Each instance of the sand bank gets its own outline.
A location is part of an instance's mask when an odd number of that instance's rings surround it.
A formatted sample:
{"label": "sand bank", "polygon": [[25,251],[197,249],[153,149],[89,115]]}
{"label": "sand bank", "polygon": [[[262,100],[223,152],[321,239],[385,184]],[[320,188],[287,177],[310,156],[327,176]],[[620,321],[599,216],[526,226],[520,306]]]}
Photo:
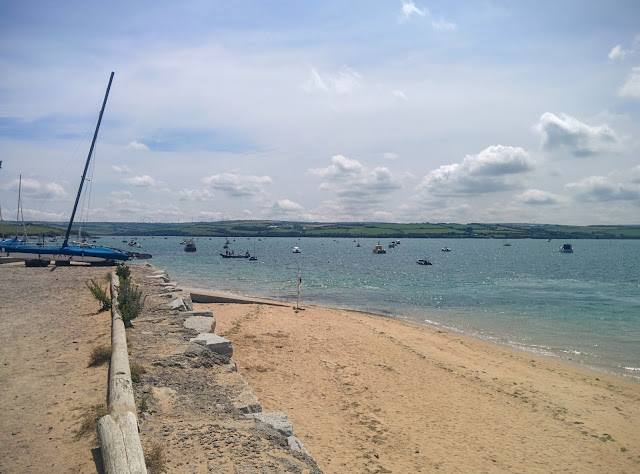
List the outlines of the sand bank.
{"label": "sand bank", "polygon": [[640,468],[640,386],[428,327],[371,315],[311,306],[296,314],[292,308],[251,304],[196,304],[197,309],[211,309],[217,320],[217,333],[233,341],[237,369],[253,387],[265,410],[283,409],[292,421],[298,434],[325,473],[362,472],[573,472],[638,472]]}

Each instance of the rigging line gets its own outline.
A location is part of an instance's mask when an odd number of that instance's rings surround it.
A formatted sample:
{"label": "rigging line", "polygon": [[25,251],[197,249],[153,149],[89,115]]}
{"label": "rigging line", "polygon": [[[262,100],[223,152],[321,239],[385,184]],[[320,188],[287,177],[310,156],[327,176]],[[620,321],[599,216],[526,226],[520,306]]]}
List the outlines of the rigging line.
{"label": "rigging line", "polygon": [[91,207],[92,186],[95,167],[95,163],[97,156],[97,151],[98,145],[95,146],[89,168],[88,175],[85,179],[88,183],[87,187],[83,189],[82,202],[80,210],[80,225],[78,231],[78,240],[82,241],[82,232],[85,225],[88,220]]}

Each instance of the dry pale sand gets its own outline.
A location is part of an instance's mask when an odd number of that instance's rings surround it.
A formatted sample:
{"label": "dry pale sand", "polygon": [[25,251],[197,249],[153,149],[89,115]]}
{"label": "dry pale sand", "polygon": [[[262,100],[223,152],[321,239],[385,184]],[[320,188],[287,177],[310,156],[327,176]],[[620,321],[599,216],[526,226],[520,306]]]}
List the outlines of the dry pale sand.
{"label": "dry pale sand", "polygon": [[0,473],[79,473],[96,472],[100,461],[97,441],[94,432],[78,437],[82,416],[93,405],[106,403],[107,366],[87,367],[92,347],[110,343],[110,312],[96,313],[100,306],[93,298],[83,282],[91,278],[100,279],[112,269],[85,266],[34,268],[27,268],[21,263],[0,265],[0,413]]}
{"label": "dry pale sand", "polygon": [[311,306],[296,314],[291,307],[232,304],[198,304],[196,308],[212,310],[217,320],[216,333],[232,339],[238,370],[250,384],[266,410],[284,410],[293,422],[294,430],[326,473],[363,472],[507,472],[640,473],[640,386],[427,327],[365,314]]}

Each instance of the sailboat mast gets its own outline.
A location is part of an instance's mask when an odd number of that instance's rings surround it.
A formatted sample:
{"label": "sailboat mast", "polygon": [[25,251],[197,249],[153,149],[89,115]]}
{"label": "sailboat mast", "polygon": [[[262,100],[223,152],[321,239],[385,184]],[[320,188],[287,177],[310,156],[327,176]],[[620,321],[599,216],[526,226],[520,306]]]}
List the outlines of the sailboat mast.
{"label": "sailboat mast", "polygon": [[104,110],[105,110],[107,100],[114,75],[114,72],[111,72],[110,78],[108,84],[100,113],[87,159],[75,202],[62,247],[67,247],[69,237],[78,205],[79,201],[91,158],[97,138]]}

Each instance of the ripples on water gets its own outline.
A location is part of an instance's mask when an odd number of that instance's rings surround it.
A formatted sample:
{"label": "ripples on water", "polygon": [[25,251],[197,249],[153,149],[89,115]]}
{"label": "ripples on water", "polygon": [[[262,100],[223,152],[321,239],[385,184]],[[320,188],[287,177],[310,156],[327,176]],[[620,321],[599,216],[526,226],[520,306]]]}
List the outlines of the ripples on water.
{"label": "ripples on water", "polygon": [[[541,240],[511,240],[511,246],[503,246],[501,241],[473,239],[406,239],[382,256],[371,252],[378,239],[361,239],[359,249],[353,239],[285,238],[264,238],[255,242],[258,262],[251,262],[245,259],[221,259],[225,238],[198,238],[196,254],[184,253],[177,237],[138,238],[144,251],[153,253],[153,265],[168,270],[173,278],[185,284],[229,292],[290,301],[296,300],[296,272],[301,271],[303,302],[370,312],[447,329],[545,356],[555,357],[640,381],[640,241],[573,240],[574,254],[558,253],[560,242]],[[236,253],[253,252],[254,240],[245,238],[232,240],[231,247]],[[433,266],[416,265],[417,258],[429,258]],[[299,246],[303,253],[293,254],[292,246]],[[452,252],[441,252],[443,246],[452,247]]]}

